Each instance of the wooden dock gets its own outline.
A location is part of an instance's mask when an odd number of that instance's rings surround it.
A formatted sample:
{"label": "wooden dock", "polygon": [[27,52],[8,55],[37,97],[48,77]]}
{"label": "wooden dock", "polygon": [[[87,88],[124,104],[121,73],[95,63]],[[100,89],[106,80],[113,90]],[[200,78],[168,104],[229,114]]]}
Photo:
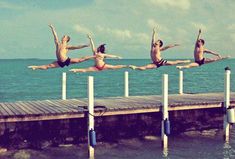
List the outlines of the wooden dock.
{"label": "wooden dock", "polygon": [[[51,120],[62,119],[79,118],[83,118],[88,104],[88,99],[69,99],[67,100],[53,100],[31,101],[21,101],[9,103],[0,103],[0,122],[13,122],[32,121]],[[162,96],[158,95],[152,95],[150,96],[141,96],[119,97],[112,97],[99,99],[95,99],[95,106],[103,106],[107,109],[103,109],[102,107],[95,109],[95,116],[100,116],[132,114],[142,113],[159,112],[161,109],[161,102]],[[206,93],[204,94],[197,94],[169,95],[169,111],[185,110],[198,109],[204,109],[217,108],[221,107],[222,111],[222,104],[224,100],[224,93]],[[231,93],[231,106],[235,106],[235,93]]]}

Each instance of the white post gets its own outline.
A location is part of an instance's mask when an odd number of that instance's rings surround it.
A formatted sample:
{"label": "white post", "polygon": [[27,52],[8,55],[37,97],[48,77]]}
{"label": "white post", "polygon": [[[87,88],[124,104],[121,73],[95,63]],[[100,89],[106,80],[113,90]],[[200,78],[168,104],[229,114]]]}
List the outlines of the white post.
{"label": "white post", "polygon": [[89,132],[92,128],[94,131],[94,78],[91,76],[89,76],[88,79],[88,153],[89,159],[94,159],[94,146],[93,148],[90,144],[90,139],[91,141],[90,137]]}
{"label": "white post", "polygon": [[63,72],[62,77],[62,100],[66,100],[66,74],[67,73]]}
{"label": "white post", "polygon": [[125,97],[129,97],[129,76],[127,71],[125,71],[124,84],[124,93],[125,91],[124,95]]}
{"label": "white post", "polygon": [[161,130],[162,128],[161,132],[162,142],[163,149],[166,149],[168,146],[168,139],[165,133],[164,126],[164,120],[168,119],[168,75],[166,74],[163,75],[162,88],[162,118],[163,116],[162,121],[162,127]]}
{"label": "white post", "polygon": [[183,72],[181,69],[179,72],[179,94],[183,94]]}
{"label": "white post", "polygon": [[224,120],[223,126],[224,130],[224,139],[227,143],[229,140],[229,128],[230,128],[229,124],[227,120],[228,119],[227,116],[227,109],[230,105],[230,76],[231,72],[229,68],[227,67],[225,68],[224,89],[224,111],[225,109]]}

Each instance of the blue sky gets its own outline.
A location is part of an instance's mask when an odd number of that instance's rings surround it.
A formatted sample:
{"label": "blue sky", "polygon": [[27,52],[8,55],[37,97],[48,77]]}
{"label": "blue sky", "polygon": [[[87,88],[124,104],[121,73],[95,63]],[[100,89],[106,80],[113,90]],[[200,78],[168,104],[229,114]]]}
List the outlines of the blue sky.
{"label": "blue sky", "polygon": [[[106,0],[68,0],[64,1],[52,0],[0,0],[0,44],[1,42],[0,52],[1,58],[32,58],[55,59],[53,37],[48,26],[49,22],[54,25],[60,38],[65,34],[71,35],[71,45],[85,44],[89,42],[85,34],[91,33],[94,39],[96,45],[103,43],[107,43],[107,52],[119,55],[125,58],[141,58],[148,59],[149,55],[152,27],[158,26],[158,34],[165,44],[178,43],[182,46],[170,50],[163,53],[164,58],[192,58],[194,42],[200,27],[202,30],[202,37],[206,42],[206,48],[216,51],[223,55],[229,55],[235,58],[235,18],[234,14],[235,6],[235,1],[231,0],[202,0],[198,1],[192,0],[140,0],[136,1],[132,0],[118,0],[114,1]],[[78,57],[92,54],[90,48],[80,50],[70,51],[69,56],[74,57]]]}

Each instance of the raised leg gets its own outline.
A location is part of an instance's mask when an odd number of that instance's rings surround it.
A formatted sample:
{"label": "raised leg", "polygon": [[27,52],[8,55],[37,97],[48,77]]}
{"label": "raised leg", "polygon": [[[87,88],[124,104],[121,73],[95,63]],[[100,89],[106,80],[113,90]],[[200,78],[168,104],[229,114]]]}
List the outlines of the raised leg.
{"label": "raised leg", "polygon": [[91,72],[100,71],[95,67],[88,67],[90,68],[76,69],[70,69],[69,71],[76,73],[77,72],[84,72],[82,73],[87,72]]}
{"label": "raised leg", "polygon": [[129,65],[129,68],[140,70],[153,69],[158,67],[154,64],[150,64],[143,66],[139,66]]}
{"label": "raised leg", "polygon": [[84,56],[86,57],[78,58],[72,58],[70,62],[71,64],[80,63],[94,58],[94,56]]}
{"label": "raised leg", "polygon": [[177,69],[183,69],[187,68],[198,67],[200,65],[196,63],[190,63],[190,64],[182,66],[176,66]]}
{"label": "raised leg", "polygon": [[112,65],[106,64],[104,68],[105,69],[116,69],[127,68],[129,66],[125,65]]}
{"label": "raised leg", "polygon": [[44,65],[34,66],[36,65],[30,66],[27,67],[33,70],[39,69],[44,70],[51,68],[55,68],[60,67],[57,62],[57,61],[54,62],[50,64]]}
{"label": "raised leg", "polygon": [[229,58],[229,55],[228,57],[216,58],[211,58],[213,59],[206,58],[205,60],[205,64],[210,63],[217,61],[223,60]]}
{"label": "raised leg", "polygon": [[178,60],[174,61],[166,61],[168,62],[163,65],[175,65],[179,64],[188,63],[191,61],[189,60]]}

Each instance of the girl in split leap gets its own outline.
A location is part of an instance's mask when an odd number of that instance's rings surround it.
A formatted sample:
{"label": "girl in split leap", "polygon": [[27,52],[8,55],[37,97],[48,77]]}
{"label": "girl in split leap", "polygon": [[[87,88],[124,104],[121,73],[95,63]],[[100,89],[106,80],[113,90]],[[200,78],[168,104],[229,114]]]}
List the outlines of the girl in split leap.
{"label": "girl in split leap", "polygon": [[170,61],[164,60],[161,56],[161,51],[164,51],[170,48],[172,48],[176,46],[179,46],[179,44],[168,45],[168,46],[163,47],[162,48],[163,44],[162,40],[158,39],[156,42],[156,30],[157,29],[153,28],[152,40],[151,45],[151,50],[150,54],[152,61],[153,62],[144,66],[138,66],[130,65],[129,67],[133,69],[143,70],[150,69],[158,68],[162,66],[171,65],[175,65],[179,64],[186,63],[190,62],[190,60],[182,60]]}
{"label": "girl in split leap", "polygon": [[30,68],[34,70],[39,69],[45,70],[51,68],[55,68],[59,67],[63,68],[64,66],[68,66],[71,64],[80,63],[88,60],[94,58],[94,56],[88,56],[81,58],[71,58],[71,60],[68,56],[67,58],[67,54],[69,50],[81,49],[85,47],[87,47],[90,45],[83,45],[73,46],[69,46],[68,43],[70,41],[70,37],[68,35],[64,35],[61,40],[61,42],[60,43],[56,32],[54,27],[51,25],[48,26],[51,28],[52,33],[54,37],[54,40],[56,48],[56,53],[57,61],[55,61],[50,64],[43,65],[37,66],[28,66],[28,68]]}
{"label": "girl in split leap", "polygon": [[[194,60],[195,60],[194,62],[187,65],[181,66],[176,66],[176,68],[180,69],[196,67],[201,66],[201,65],[217,61],[222,60],[228,58],[229,58],[229,56],[227,57],[222,57],[217,53],[213,51],[209,50],[205,48],[204,47],[205,41],[202,39],[200,39],[201,31],[201,29],[199,29],[199,32],[195,43],[194,54]],[[216,58],[211,59],[207,58],[204,58],[204,53],[212,54],[213,55],[218,57]]]}
{"label": "girl in split leap", "polygon": [[69,71],[74,72],[92,72],[105,70],[110,69],[119,69],[129,67],[126,65],[111,65],[107,64],[104,62],[104,58],[108,57],[109,58],[116,58],[121,59],[121,57],[114,55],[106,54],[105,51],[105,44],[100,45],[97,49],[95,48],[94,43],[91,36],[89,34],[88,37],[90,41],[91,48],[94,56],[95,56],[94,61],[95,59],[95,65],[91,67],[87,68],[77,69],[72,69]]}

